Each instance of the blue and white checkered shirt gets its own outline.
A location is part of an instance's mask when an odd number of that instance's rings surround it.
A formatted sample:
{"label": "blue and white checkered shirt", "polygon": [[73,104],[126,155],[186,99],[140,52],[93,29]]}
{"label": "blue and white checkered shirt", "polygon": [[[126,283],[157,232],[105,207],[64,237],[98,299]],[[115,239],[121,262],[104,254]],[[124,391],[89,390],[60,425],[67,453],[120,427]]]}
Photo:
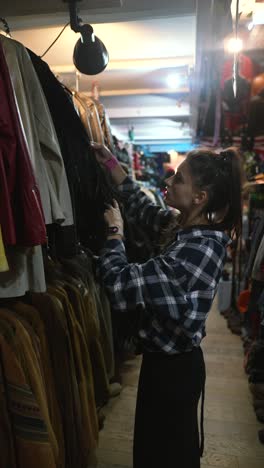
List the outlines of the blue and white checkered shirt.
{"label": "blue and white checkered shirt", "polygon": [[[181,229],[177,232],[175,240],[163,254],[150,259],[144,264],[128,263],[123,242],[118,240],[108,240],[98,259],[98,269],[109,296],[113,309],[123,311],[134,310],[140,306],[142,311],[143,320],[139,335],[144,348],[149,351],[162,351],[169,354],[179,353],[189,351],[194,347],[198,347],[205,334],[205,322],[214,299],[226,256],[226,246],[230,243],[230,239],[224,232],[211,229],[206,226]],[[142,227],[152,227],[154,234],[159,234],[161,228],[165,226],[171,218],[171,210],[163,210],[154,204],[140,189],[133,181],[126,177],[125,183],[119,187],[126,199],[125,206],[127,216],[130,222],[138,223]]]}

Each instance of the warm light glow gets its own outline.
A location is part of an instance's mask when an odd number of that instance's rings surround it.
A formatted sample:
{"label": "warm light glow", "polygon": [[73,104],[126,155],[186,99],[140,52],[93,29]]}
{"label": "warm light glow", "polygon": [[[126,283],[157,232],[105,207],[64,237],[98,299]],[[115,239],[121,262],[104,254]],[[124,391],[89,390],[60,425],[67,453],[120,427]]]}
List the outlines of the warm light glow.
{"label": "warm light glow", "polygon": [[176,157],[178,156],[178,152],[176,150],[172,149],[168,151],[168,154],[171,156],[175,156],[173,157],[177,156]]}
{"label": "warm light glow", "polygon": [[247,25],[249,26],[247,26],[249,31],[251,31],[252,30],[254,26],[254,22],[252,21]]}
{"label": "warm light glow", "polygon": [[230,53],[236,53],[241,51],[243,47],[243,43],[241,39],[239,38],[230,38],[227,44],[227,51]]}
{"label": "warm light glow", "polygon": [[255,3],[255,4],[253,12],[253,21],[254,25],[260,25],[264,24],[264,7],[263,3]]}
{"label": "warm light glow", "polygon": [[167,83],[168,87],[173,88],[178,88],[180,86],[181,82],[180,76],[177,74],[170,74],[172,75],[168,75],[167,79]]}
{"label": "warm light glow", "polygon": [[174,168],[176,168],[178,164],[177,165],[178,156],[178,152],[176,150],[172,149],[173,150],[168,151],[168,153],[170,156],[170,163],[174,170],[176,169]]}

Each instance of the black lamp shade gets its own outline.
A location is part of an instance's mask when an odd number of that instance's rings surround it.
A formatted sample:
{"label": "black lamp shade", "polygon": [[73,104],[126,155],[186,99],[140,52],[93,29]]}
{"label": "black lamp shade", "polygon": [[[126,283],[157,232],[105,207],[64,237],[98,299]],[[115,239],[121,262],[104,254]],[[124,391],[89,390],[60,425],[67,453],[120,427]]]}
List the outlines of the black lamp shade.
{"label": "black lamp shade", "polygon": [[86,37],[81,37],[77,42],[74,49],[73,56],[73,60],[74,64],[79,71],[84,74],[89,75],[95,75],[101,72],[105,69],[107,65],[109,60],[109,56],[107,51],[103,43],[99,38],[92,34],[89,39]]}

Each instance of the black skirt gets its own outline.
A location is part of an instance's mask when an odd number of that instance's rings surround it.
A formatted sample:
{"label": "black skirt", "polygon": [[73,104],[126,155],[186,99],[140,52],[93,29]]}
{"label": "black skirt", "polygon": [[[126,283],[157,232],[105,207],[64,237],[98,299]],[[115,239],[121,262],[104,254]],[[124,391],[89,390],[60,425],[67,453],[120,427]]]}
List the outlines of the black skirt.
{"label": "black skirt", "polygon": [[195,348],[190,352],[174,355],[167,355],[163,353],[144,353],[141,368],[138,388],[134,434],[133,468],[200,468],[200,460],[201,450],[199,438],[198,419],[198,401],[202,392],[204,396],[205,374],[205,366],[201,348]]}

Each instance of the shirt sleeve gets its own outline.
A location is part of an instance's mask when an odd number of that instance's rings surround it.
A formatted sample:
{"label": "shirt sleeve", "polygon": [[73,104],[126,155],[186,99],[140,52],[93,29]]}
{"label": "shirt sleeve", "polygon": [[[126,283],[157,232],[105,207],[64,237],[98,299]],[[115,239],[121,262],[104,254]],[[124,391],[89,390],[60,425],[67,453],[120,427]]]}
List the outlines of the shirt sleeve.
{"label": "shirt sleeve", "polygon": [[210,308],[216,292],[217,283],[220,276],[222,263],[214,251],[213,247],[208,240],[204,243],[200,240],[189,245],[186,243],[179,246],[173,251],[166,255],[155,257],[143,264],[128,264],[124,246],[121,240],[109,240],[98,261],[99,273],[108,292],[112,307],[120,311],[135,310],[137,306],[150,310],[154,317],[158,316],[169,328],[178,327],[187,334],[193,335],[202,325]]}
{"label": "shirt sleeve", "polygon": [[142,191],[138,185],[127,176],[125,180],[120,186],[119,184],[118,189],[122,194],[126,212],[126,218],[128,222],[135,224],[141,227],[141,228],[149,230],[154,236],[160,234],[161,230],[167,226],[173,217],[172,211],[168,209],[163,209],[157,205]]}

